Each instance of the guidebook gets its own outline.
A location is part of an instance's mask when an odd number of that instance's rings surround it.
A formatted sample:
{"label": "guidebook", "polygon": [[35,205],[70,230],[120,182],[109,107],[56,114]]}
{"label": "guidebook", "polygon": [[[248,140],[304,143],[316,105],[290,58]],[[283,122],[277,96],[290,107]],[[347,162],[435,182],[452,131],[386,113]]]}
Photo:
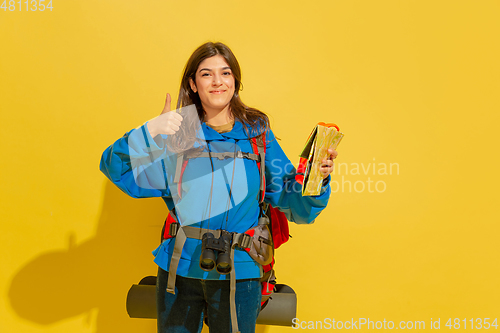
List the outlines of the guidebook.
{"label": "guidebook", "polygon": [[344,135],[340,130],[338,126],[332,123],[327,123],[319,122],[314,128],[310,135],[300,156],[300,162],[297,171],[296,180],[303,185],[302,188],[302,196],[315,196],[320,194],[323,180],[320,170],[321,160],[329,158],[328,149],[331,148],[336,149]]}

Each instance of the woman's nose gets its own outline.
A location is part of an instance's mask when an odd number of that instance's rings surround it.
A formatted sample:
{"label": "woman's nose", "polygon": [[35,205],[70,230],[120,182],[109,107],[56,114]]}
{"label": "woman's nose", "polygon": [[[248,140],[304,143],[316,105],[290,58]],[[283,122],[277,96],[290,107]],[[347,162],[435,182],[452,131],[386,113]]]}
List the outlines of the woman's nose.
{"label": "woman's nose", "polygon": [[220,75],[218,74],[214,74],[213,76],[213,80],[212,84],[215,86],[217,86],[221,84],[222,83],[222,79]]}

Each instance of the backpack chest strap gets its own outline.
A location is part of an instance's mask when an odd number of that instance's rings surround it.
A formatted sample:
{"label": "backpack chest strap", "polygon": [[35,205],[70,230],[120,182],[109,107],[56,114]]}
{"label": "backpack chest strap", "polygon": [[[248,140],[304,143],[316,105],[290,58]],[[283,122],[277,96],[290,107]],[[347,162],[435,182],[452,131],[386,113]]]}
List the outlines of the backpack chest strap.
{"label": "backpack chest strap", "polygon": [[245,158],[250,160],[259,161],[260,161],[260,156],[256,154],[239,151],[238,150],[235,154],[234,150],[233,152],[203,152],[191,154],[185,154],[186,158],[196,158],[201,157],[210,158],[210,157],[214,158],[218,158],[219,160],[223,160],[227,158]]}
{"label": "backpack chest strap", "polygon": [[214,152],[188,151],[178,155],[177,160],[175,173],[174,178],[174,183],[180,183],[186,166],[189,159],[196,158],[216,158],[220,160],[223,160],[227,158],[243,158],[255,161],[259,164],[262,158],[261,154],[256,153],[244,152],[240,151],[234,152]]}

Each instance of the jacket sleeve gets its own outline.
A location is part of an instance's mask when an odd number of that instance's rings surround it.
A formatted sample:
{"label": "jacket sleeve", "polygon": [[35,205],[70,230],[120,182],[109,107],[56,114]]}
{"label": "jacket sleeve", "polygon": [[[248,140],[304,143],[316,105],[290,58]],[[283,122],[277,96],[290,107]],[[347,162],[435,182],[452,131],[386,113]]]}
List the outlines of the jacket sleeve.
{"label": "jacket sleeve", "polygon": [[170,196],[170,192],[168,186],[164,160],[167,155],[162,135],[153,139],[147,128],[147,122],[145,124],[128,132],[105,150],[102,155],[100,163],[100,169],[104,174],[109,179],[124,192],[134,198],[138,198]]}
{"label": "jacket sleeve", "polygon": [[329,183],[331,178],[329,175],[321,190],[320,196],[302,196],[302,185],[295,180],[296,169],[287,157],[280,146],[271,130],[267,133],[266,140],[266,151],[265,166],[266,188],[265,201],[273,206],[278,208],[287,215],[288,220],[300,224],[313,223],[316,218],[327,205],[331,191]]}

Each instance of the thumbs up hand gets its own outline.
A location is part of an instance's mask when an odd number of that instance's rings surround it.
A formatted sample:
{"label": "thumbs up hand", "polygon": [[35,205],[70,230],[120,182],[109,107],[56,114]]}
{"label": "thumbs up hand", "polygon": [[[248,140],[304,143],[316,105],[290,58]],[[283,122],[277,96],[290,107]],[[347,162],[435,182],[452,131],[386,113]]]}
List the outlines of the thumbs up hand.
{"label": "thumbs up hand", "polygon": [[174,134],[179,130],[183,117],[175,111],[171,111],[171,96],[167,92],[166,102],[163,110],[160,115],[148,121],[147,126],[148,130],[153,138],[160,134],[170,135]]}

